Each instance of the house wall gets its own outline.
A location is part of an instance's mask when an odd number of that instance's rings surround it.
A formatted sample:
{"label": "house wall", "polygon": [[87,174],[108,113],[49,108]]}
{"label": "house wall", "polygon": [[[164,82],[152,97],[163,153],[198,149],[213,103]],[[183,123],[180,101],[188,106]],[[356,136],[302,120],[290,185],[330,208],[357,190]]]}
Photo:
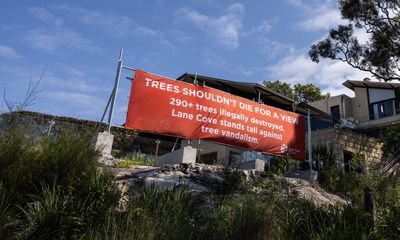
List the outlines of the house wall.
{"label": "house wall", "polygon": [[349,117],[353,117],[353,108],[352,104],[353,98],[351,98],[345,95],[341,95],[343,96],[343,116],[341,117],[345,118]]}
{"label": "house wall", "polygon": [[327,98],[323,99],[310,103],[310,105],[326,113],[329,113],[328,107],[329,103],[328,105],[328,99],[329,99],[331,98]]}
{"label": "house wall", "polygon": [[360,122],[360,123],[365,122],[370,120],[369,115],[368,97],[367,90],[366,88],[356,88],[354,89],[355,95],[356,97],[352,99],[352,109],[353,117]]}
{"label": "house wall", "polygon": [[349,97],[345,95],[338,95],[340,96],[336,96],[323,99],[310,103],[310,105],[326,113],[331,114],[330,109],[333,106],[337,106],[338,104],[340,111],[340,117],[342,118],[351,117],[352,115],[352,99]]}

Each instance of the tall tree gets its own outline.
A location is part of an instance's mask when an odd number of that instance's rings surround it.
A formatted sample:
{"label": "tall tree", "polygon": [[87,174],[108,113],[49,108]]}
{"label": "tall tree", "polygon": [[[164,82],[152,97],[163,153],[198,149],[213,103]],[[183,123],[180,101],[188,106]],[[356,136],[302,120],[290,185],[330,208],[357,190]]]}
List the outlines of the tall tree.
{"label": "tall tree", "polygon": [[[321,58],[326,58],[339,60],[345,62],[355,68],[371,73],[376,77],[385,81],[396,80],[400,80],[400,70],[399,66],[400,54],[400,1],[396,0],[339,0],[339,8],[341,12],[342,18],[349,21],[349,25],[340,25],[335,29],[330,30],[328,37],[320,42],[311,46],[309,53],[310,58],[315,62],[319,62]],[[355,29],[362,29],[368,33],[368,41],[363,42],[358,39],[355,33]]]}
{"label": "tall tree", "polygon": [[302,85],[300,84],[296,84],[294,87],[294,99],[299,102],[304,102],[308,103],[312,102],[325,98],[326,96],[322,94],[320,88],[317,87],[312,84],[306,84]]}
{"label": "tall tree", "polygon": [[325,95],[321,94],[321,89],[316,86],[312,84],[297,84],[292,88],[291,84],[285,83],[278,80],[274,81],[264,81],[264,85],[268,88],[285,96],[295,100],[295,101],[300,102],[304,102],[308,103],[322,99],[326,97]]}
{"label": "tall tree", "polygon": [[285,83],[278,80],[274,81],[264,81],[264,85],[268,88],[289,98],[290,98],[294,99],[294,95],[293,90],[291,87],[291,84]]}

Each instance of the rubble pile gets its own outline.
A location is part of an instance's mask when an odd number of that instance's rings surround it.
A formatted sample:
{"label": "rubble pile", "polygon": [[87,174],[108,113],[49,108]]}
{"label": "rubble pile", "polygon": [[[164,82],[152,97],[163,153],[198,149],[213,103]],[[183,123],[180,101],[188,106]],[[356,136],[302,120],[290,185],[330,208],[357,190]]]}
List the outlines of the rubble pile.
{"label": "rubble pile", "polygon": [[[260,173],[255,170],[226,169],[222,166],[199,164],[190,164],[180,163],[182,164],[166,165],[162,167],[142,166],[135,166],[127,169],[115,168],[115,183],[122,193],[122,201],[128,201],[130,195],[135,195],[140,189],[153,187],[165,189],[171,189],[177,186],[184,186],[196,197],[205,198],[217,192],[224,182],[227,175],[230,172],[237,171],[244,181],[250,181],[261,178]],[[285,177],[288,189],[290,193],[298,197],[304,198],[313,202],[317,205],[325,205],[346,204],[346,201],[338,196],[327,192],[316,184],[302,179],[296,178]]]}
{"label": "rubble pile", "polygon": [[137,166],[127,169],[115,169],[115,183],[122,192],[136,193],[142,187],[148,188],[153,187],[170,189],[174,187],[183,185],[187,187],[189,191],[195,195],[200,194],[206,194],[214,192],[223,182],[226,171],[239,171],[244,179],[248,181],[260,177],[258,172],[254,170],[232,170],[226,169],[222,166],[215,165],[195,164],[184,164],[164,165],[163,167]]}

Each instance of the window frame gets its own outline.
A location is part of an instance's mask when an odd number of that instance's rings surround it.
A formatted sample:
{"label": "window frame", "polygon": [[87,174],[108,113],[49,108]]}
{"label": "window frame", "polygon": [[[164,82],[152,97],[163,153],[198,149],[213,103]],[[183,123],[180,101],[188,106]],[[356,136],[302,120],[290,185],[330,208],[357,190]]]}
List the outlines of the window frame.
{"label": "window frame", "polygon": [[[392,116],[397,115],[398,111],[397,110],[398,99],[396,98],[392,98],[372,103],[369,103],[369,112],[370,120],[374,120]],[[387,103],[388,102],[392,102],[391,107],[392,105],[391,113],[393,114],[389,115],[387,113],[385,102],[386,103]],[[377,118],[375,118],[374,107],[374,105],[378,105],[378,114]],[[383,116],[380,115],[379,108],[382,108],[383,106]]]}
{"label": "window frame", "polygon": [[[330,109],[330,115],[335,119],[340,120],[341,116],[340,111],[340,105],[333,105],[335,106],[331,106]],[[338,112],[337,111],[338,117],[334,116],[332,113],[332,109],[335,109],[333,108],[337,108]]]}

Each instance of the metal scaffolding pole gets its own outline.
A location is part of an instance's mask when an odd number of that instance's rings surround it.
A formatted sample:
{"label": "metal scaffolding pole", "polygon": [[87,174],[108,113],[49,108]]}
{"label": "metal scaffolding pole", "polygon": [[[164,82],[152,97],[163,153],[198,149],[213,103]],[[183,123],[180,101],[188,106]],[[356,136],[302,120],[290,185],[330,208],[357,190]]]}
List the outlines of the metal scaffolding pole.
{"label": "metal scaffolding pole", "polygon": [[311,179],[312,163],[312,151],[311,134],[311,118],[310,109],[308,109],[307,120],[307,125],[308,129],[307,133],[308,151],[308,157],[310,169],[310,177]]}
{"label": "metal scaffolding pole", "polygon": [[117,96],[118,88],[120,80],[121,72],[123,64],[123,59],[122,61],[123,53],[123,49],[121,49],[119,58],[118,63],[117,71],[116,75],[115,80],[112,97],[111,102],[110,110],[109,113],[108,122],[107,131],[110,132],[112,123],[112,120],[114,109]]}

